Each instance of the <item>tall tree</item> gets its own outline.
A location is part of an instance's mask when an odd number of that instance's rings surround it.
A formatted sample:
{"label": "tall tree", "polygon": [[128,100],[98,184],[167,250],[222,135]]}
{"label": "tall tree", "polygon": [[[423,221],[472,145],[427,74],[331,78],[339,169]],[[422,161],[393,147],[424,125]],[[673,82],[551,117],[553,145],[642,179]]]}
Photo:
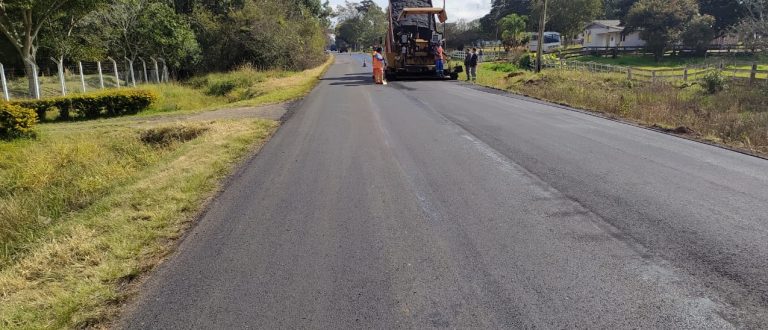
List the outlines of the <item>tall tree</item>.
{"label": "tall tree", "polygon": [[528,16],[531,14],[532,0],[492,0],[492,5],[490,13],[483,17],[480,21],[483,31],[491,37],[500,38],[500,33],[497,23],[504,17],[510,14],[516,14],[520,16]]}
{"label": "tall tree", "polygon": [[[568,39],[572,38],[582,31],[583,27],[589,22],[600,16],[603,10],[603,0],[549,0],[546,30],[559,32]],[[534,6],[532,14],[532,21],[538,22],[539,18],[539,6]]]}
{"label": "tall tree", "polygon": [[36,0],[16,1],[0,0],[0,31],[11,43],[21,59],[25,61],[25,73],[28,78],[30,95],[32,95],[35,88],[33,74],[33,67],[35,66],[39,43],[40,33],[46,23],[55,19],[80,16],[84,12],[93,11],[101,1],[97,0]]}
{"label": "tall tree", "polygon": [[701,13],[713,16],[716,20],[713,27],[718,34],[724,34],[731,27],[738,23],[748,12],[745,7],[743,2],[735,0],[699,0],[700,4]]}
{"label": "tall tree", "polygon": [[624,23],[626,16],[631,8],[638,0],[605,0],[604,7],[604,13],[603,18],[607,19],[611,19],[620,20]]}
{"label": "tall tree", "polygon": [[748,14],[733,28],[733,31],[740,35],[747,46],[754,50],[768,50],[768,0],[742,0],[744,7]]}
{"label": "tall tree", "polygon": [[642,39],[646,41],[646,46],[654,55],[655,60],[659,61],[667,48],[675,42],[679,40],[686,27],[686,23],[690,21],[699,14],[698,3],[694,0],[640,0],[633,5],[628,14],[626,20],[627,28],[624,30],[628,33],[635,31],[639,31]]}
{"label": "tall tree", "polygon": [[374,1],[366,0],[360,3],[347,3],[343,6],[337,7],[337,19],[339,19],[336,29],[337,44],[341,45],[354,45],[358,47],[362,47],[371,46],[377,44],[379,39],[386,34],[387,20],[387,15],[382,8],[378,6]]}
{"label": "tall tree", "polygon": [[514,14],[510,14],[502,18],[498,23],[501,34],[501,38],[506,48],[511,48],[518,47],[523,43],[526,38],[526,35],[527,17]]}
{"label": "tall tree", "polygon": [[681,40],[684,45],[694,50],[698,56],[704,56],[706,53],[709,45],[716,35],[715,25],[716,19],[710,15],[698,15],[686,24],[686,27],[681,36]]}

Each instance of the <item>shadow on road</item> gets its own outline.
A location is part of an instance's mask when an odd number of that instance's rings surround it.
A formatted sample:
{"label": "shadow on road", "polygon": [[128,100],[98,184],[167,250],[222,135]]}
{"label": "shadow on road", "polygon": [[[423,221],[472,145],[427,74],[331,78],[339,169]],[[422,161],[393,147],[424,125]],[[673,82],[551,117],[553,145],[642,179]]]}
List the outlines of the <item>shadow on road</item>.
{"label": "shadow on road", "polygon": [[356,86],[373,85],[372,74],[351,73],[340,77],[336,77],[322,78],[321,81],[335,81],[328,85],[337,86]]}

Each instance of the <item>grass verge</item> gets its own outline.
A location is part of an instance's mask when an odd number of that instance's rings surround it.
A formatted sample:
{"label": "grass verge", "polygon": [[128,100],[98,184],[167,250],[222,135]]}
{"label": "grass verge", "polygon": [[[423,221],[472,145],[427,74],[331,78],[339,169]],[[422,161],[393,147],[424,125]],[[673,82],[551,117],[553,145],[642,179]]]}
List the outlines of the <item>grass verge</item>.
{"label": "grass verge", "polygon": [[[236,163],[267,140],[280,124],[274,121],[246,119],[174,124],[109,119],[89,122],[52,123],[40,125],[37,138],[0,142],[0,247],[0,328],[43,329],[106,327],[119,312],[120,306],[132,293],[131,281],[153,268],[172,248],[175,242]],[[169,85],[151,86],[162,98],[147,115],[201,111],[234,104],[254,106],[297,99],[309,92],[334,59],[330,59],[324,66],[302,72],[258,72],[246,67],[230,73],[205,76],[205,80]],[[210,90],[215,86],[234,82],[235,86],[225,93]],[[248,90],[260,90],[259,94],[234,96]]]}
{"label": "grass verge", "polygon": [[573,107],[602,113],[610,117],[623,118],[639,124],[685,134],[694,138],[722,144],[756,153],[768,155],[768,108],[764,107],[768,100],[768,85],[753,86],[733,85],[716,94],[708,94],[698,82],[685,83],[680,81],[657,83],[645,83],[627,80],[625,74],[601,73],[588,73],[576,71],[547,70],[540,74],[528,72],[506,72],[490,70],[490,64],[484,64],[479,67],[478,80],[479,84]]}
{"label": "grass verge", "polygon": [[[244,120],[201,124],[202,135],[185,143],[179,141],[167,143],[168,138],[160,138],[161,144],[143,142],[144,130],[136,128],[102,129],[66,137],[46,133],[35,149],[16,148],[16,159],[33,156],[17,168],[39,161],[41,169],[34,175],[24,176],[35,179],[23,186],[15,186],[14,193],[2,195],[2,208],[5,215],[22,214],[21,219],[32,219],[30,223],[17,227],[10,240],[3,240],[5,250],[0,271],[0,328],[79,328],[103,324],[115,316],[121,303],[130,293],[124,290],[135,277],[151,268],[170,248],[170,242],[181,234],[185,226],[200,210],[204,199],[215,191],[218,183],[248,151],[264,142],[277,127],[277,122],[262,120]],[[58,167],[57,175],[41,167]],[[32,189],[37,185],[50,185],[49,189]],[[8,178],[9,170],[3,170],[2,177]],[[72,179],[73,185],[66,184],[65,178]],[[101,141],[92,142],[95,135]],[[180,131],[172,126],[169,131]]]}
{"label": "grass verge", "polygon": [[152,116],[162,114],[198,112],[226,107],[253,106],[260,106],[296,100],[304,96],[312,90],[319,79],[335,60],[332,56],[325,63],[317,68],[296,72],[277,70],[261,71],[249,66],[244,66],[231,72],[211,74],[202,77],[194,78],[184,82],[161,85],[148,85],[143,87],[154,91],[161,97],[151,109],[141,113],[142,116]]}

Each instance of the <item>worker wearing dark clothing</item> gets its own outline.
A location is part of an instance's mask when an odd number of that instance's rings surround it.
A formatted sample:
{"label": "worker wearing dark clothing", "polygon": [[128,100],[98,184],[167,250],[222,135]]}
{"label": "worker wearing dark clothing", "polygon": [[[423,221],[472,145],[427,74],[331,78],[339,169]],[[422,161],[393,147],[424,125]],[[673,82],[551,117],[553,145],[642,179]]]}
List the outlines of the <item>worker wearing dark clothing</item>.
{"label": "worker wearing dark clothing", "polygon": [[468,76],[470,80],[475,81],[476,79],[477,74],[476,73],[479,60],[478,58],[477,49],[473,48],[470,56],[468,66],[467,64],[468,70]]}
{"label": "worker wearing dark clothing", "polygon": [[466,80],[469,81],[470,81],[471,77],[470,76],[470,71],[469,71],[471,56],[472,58],[472,53],[470,49],[467,49],[466,51],[466,55],[464,61],[464,65],[467,70],[466,71],[467,76]]}

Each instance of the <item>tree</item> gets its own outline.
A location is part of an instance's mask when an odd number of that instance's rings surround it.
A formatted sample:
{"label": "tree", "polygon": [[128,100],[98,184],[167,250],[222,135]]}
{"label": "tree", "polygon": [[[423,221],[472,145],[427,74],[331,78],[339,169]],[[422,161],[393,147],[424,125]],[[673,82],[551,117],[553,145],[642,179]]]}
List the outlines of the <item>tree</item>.
{"label": "tree", "polygon": [[345,5],[337,7],[337,18],[339,22],[336,27],[336,33],[337,43],[339,46],[348,45],[354,45],[360,47],[375,45],[386,34],[387,22],[387,14],[374,2],[370,0],[366,0],[360,3],[351,3],[347,2]]}
{"label": "tree", "polygon": [[[547,23],[546,29],[550,31],[555,31],[559,32],[565,37],[569,39],[580,33],[585,25],[601,15],[603,5],[602,0],[549,0]],[[540,9],[539,6],[534,6],[532,16],[532,21],[538,22]]]}
{"label": "tree", "polygon": [[722,35],[730,28],[736,24],[748,13],[744,5],[740,1],[732,0],[699,0],[700,4],[701,13],[713,16],[716,20],[713,26],[714,29],[718,35]]}
{"label": "tree", "polygon": [[506,48],[513,48],[518,47],[523,43],[526,38],[527,17],[514,14],[509,14],[500,20],[498,24],[502,40]]}
{"label": "tree", "polygon": [[303,1],[294,2],[295,5],[286,6],[284,2],[272,0],[243,0],[243,6],[234,6],[229,10],[221,12],[218,8],[197,5],[191,16],[194,30],[203,53],[201,65],[197,66],[199,71],[228,70],[247,63],[259,68],[282,68],[294,70],[302,70],[317,65],[325,59],[324,52],[326,44],[325,22],[321,19],[322,13],[306,7]]}
{"label": "tree", "polygon": [[646,48],[652,52],[656,61],[659,61],[668,47],[679,40],[686,27],[686,23],[690,21],[699,14],[698,3],[693,0],[640,0],[632,6],[627,16],[627,24],[625,32],[630,33],[634,31],[640,31],[640,37],[646,41]]}
{"label": "tree", "polygon": [[89,29],[107,49],[106,53],[116,58],[128,58],[135,61],[141,56],[156,56],[162,58],[172,67],[179,68],[188,64],[193,64],[199,59],[200,49],[190,24],[184,16],[176,14],[175,10],[167,5],[165,1],[149,0],[112,0],[109,5],[95,12],[88,19]]}
{"label": "tree", "polygon": [[697,15],[686,26],[685,31],[682,33],[681,38],[684,45],[695,50],[696,55],[702,56],[706,55],[708,47],[716,35],[714,27],[716,21],[714,17],[709,15]]}
{"label": "tree", "polygon": [[740,22],[731,30],[740,35],[746,46],[754,50],[768,50],[768,0],[742,0],[745,9],[748,14],[744,16]]}
{"label": "tree", "polygon": [[638,0],[605,0],[604,7],[604,13],[603,17],[606,19],[617,19],[626,22],[625,20],[628,13],[631,8]]}
{"label": "tree", "polygon": [[76,17],[93,10],[101,3],[97,0],[36,0],[16,1],[0,0],[0,31],[13,46],[19,56],[25,63],[25,73],[28,78],[29,92],[32,96],[35,90],[33,72],[39,45],[40,33],[46,23],[59,18]]}
{"label": "tree", "polygon": [[531,14],[532,0],[493,0],[492,3],[491,12],[479,20],[484,32],[488,35],[495,38],[500,37],[500,32],[497,24],[501,18],[505,17],[510,14],[516,14],[520,16],[528,16]]}

